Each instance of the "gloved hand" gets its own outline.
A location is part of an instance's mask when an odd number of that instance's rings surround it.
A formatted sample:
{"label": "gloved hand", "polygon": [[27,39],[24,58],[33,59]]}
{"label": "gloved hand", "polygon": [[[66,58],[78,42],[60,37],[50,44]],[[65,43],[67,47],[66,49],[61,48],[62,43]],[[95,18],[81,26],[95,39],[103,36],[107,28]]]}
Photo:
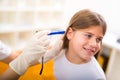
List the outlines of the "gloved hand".
{"label": "gloved hand", "polygon": [[[44,63],[45,63],[50,60],[58,56],[61,50],[62,50],[63,40],[62,41],[63,35],[62,35],[60,36],[59,36],[58,40],[51,46],[52,48],[48,50],[47,51],[44,55],[43,58],[44,56]],[[41,57],[39,60],[40,64],[42,61]]]}
{"label": "gloved hand", "polygon": [[41,31],[37,33],[31,38],[31,39],[28,43],[23,51],[24,52],[9,64],[12,69],[19,75],[25,74],[24,73],[27,69],[29,66],[33,65],[34,62],[38,61],[38,59],[39,59],[46,53],[47,49],[47,48],[49,45],[50,41],[47,35],[49,32],[50,31]]}

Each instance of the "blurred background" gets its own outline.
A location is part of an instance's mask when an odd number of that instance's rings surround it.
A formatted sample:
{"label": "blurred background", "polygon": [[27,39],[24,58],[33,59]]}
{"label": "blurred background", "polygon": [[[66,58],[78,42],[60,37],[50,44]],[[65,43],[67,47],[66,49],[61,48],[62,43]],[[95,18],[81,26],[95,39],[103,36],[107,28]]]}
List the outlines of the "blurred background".
{"label": "blurred background", "polygon": [[120,41],[117,40],[120,39],[120,26],[119,28],[120,23],[119,20],[120,18],[119,13],[120,15],[120,11],[119,6],[120,8],[119,1],[117,0],[0,0],[0,40],[7,44],[11,47],[16,50],[18,49],[22,49],[27,41],[33,34],[36,30],[43,30],[47,29],[52,30],[65,30],[71,17],[78,11],[82,9],[90,9],[99,13],[105,18],[108,27],[107,32],[104,39],[103,40],[103,48],[98,60],[106,75],[108,79],[106,80],[120,80],[119,73],[120,75],[120,69],[119,71],[120,63]]}

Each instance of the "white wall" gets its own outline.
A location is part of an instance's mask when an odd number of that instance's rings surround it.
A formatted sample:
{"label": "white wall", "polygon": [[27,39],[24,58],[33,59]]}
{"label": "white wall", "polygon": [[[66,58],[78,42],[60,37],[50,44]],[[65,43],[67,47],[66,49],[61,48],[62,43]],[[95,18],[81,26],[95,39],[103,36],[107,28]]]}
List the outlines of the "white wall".
{"label": "white wall", "polygon": [[120,5],[118,0],[67,0],[68,2],[66,3],[68,3],[66,8],[66,12],[67,18],[65,15],[66,19],[67,22],[64,23],[68,23],[68,22],[72,15],[78,11],[78,10],[85,9],[85,8],[93,10],[100,13],[105,19],[107,23],[108,27],[107,31],[108,29],[108,31],[120,36],[120,23],[119,21],[120,17],[119,13],[120,15],[120,8],[119,10]]}

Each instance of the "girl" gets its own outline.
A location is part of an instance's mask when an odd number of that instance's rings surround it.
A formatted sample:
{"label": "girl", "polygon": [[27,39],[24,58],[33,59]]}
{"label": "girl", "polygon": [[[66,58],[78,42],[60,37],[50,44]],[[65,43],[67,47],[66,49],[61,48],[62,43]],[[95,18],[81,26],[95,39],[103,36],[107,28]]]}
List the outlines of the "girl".
{"label": "girl", "polygon": [[63,51],[62,49],[61,54],[55,61],[55,75],[57,79],[58,80],[106,80],[105,76],[103,71],[94,57],[94,55],[95,55],[100,51],[102,43],[103,36],[105,35],[106,29],[106,23],[103,18],[102,16],[95,12],[93,12],[89,10],[82,10],[78,12],[71,18],[71,19],[68,27],[66,31],[66,33],[63,39]]}

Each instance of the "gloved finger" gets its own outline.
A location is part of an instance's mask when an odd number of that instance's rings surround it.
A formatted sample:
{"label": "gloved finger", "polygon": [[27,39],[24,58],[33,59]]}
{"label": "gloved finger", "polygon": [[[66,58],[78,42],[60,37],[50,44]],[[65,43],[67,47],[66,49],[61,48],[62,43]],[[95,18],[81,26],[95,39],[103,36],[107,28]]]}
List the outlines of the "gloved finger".
{"label": "gloved finger", "polygon": [[44,47],[48,47],[50,43],[50,40],[49,39],[45,39],[47,40],[37,42],[36,44]]}
{"label": "gloved finger", "polygon": [[[63,40],[61,39],[57,41],[55,45],[53,45],[53,46],[50,50],[46,50],[48,51],[44,54],[44,61],[45,63],[53,58],[55,58],[60,55],[60,52],[62,49]],[[42,61],[42,59],[40,57],[38,61],[40,64]]]}
{"label": "gloved finger", "polygon": [[50,39],[48,35],[44,35],[39,38],[37,38],[37,41],[44,41],[48,39]]}
{"label": "gloved finger", "polygon": [[34,36],[35,37],[39,39],[40,38],[45,35],[49,34],[51,32],[48,30],[44,30],[46,31],[41,31],[36,33]]}
{"label": "gloved finger", "polygon": [[50,40],[48,39],[46,40],[45,40],[43,45],[44,47],[48,47],[50,43]]}
{"label": "gloved finger", "polygon": [[44,54],[45,54],[46,50],[47,52],[46,47],[42,47],[39,45],[38,44],[34,50],[34,54],[33,52],[34,56],[35,54],[39,54],[39,57],[41,53],[41,55]]}
{"label": "gloved finger", "polygon": [[55,44],[53,46],[51,50],[54,50],[58,52],[59,51],[62,49],[63,41],[62,39],[58,40],[57,40]]}

